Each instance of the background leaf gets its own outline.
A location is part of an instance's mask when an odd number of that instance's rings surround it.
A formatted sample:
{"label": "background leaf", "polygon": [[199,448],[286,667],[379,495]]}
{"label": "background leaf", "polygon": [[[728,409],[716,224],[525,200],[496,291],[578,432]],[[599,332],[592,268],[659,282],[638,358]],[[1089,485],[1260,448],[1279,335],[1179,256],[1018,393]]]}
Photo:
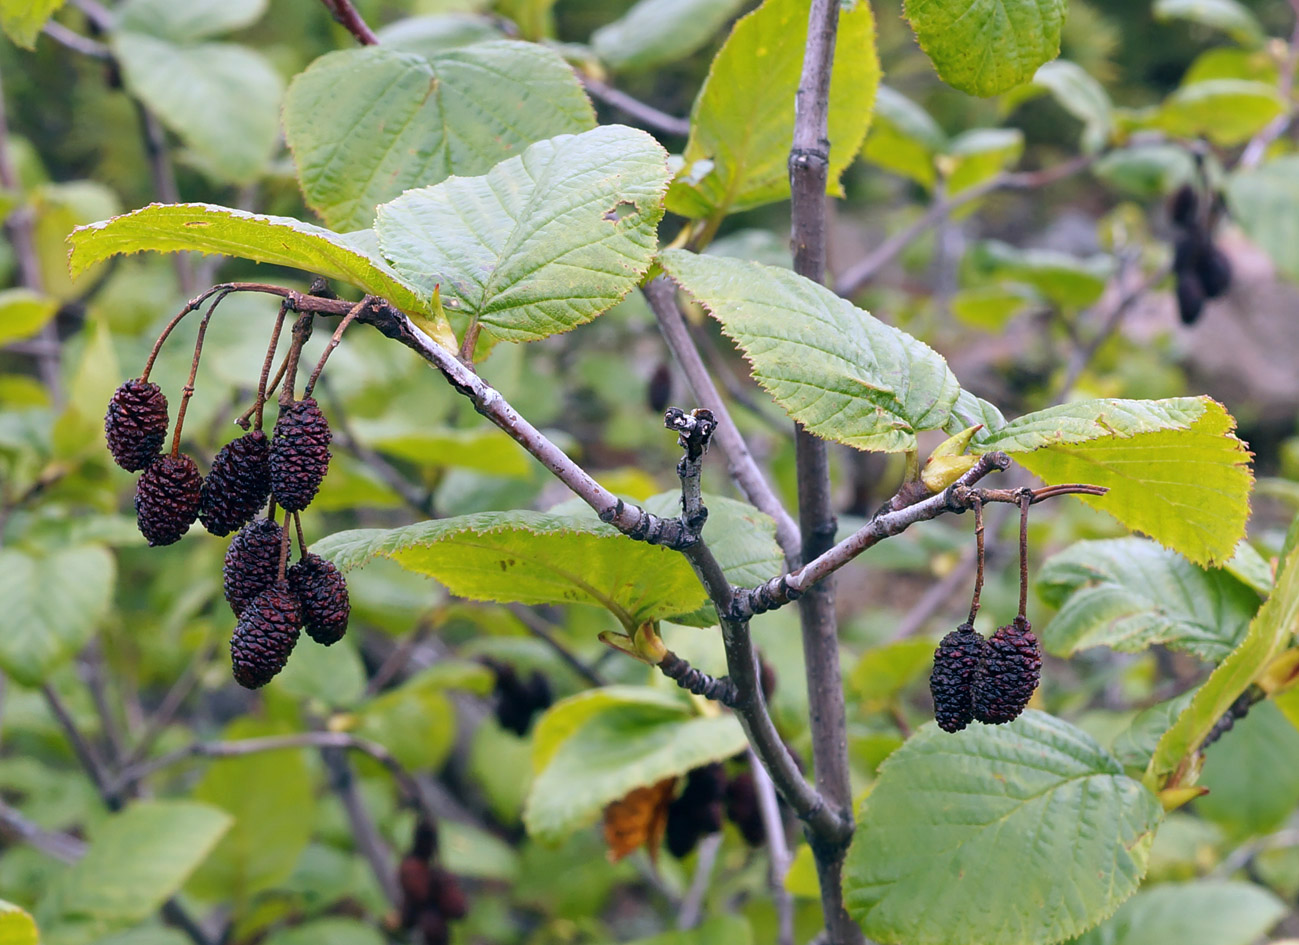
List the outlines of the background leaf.
{"label": "background leaf", "polygon": [[0,289],[0,346],[34,335],[58,313],[58,301],[24,288]]}
{"label": "background leaf", "polygon": [[1057,719],[1031,710],[1007,726],[977,726],[952,735],[928,724],[885,761],[864,807],[844,871],[845,906],[872,939],[921,945],[1034,945],[1080,932],[1108,914],[1137,888],[1146,868],[1150,845],[1162,812],[1159,802],[1082,732]]}
{"label": "background leaf", "polygon": [[313,545],[313,549],[347,571],[379,556],[391,558],[409,570],[435,577],[456,595],[472,599],[555,604],[582,603],[608,607],[629,626],[692,610],[704,603],[704,592],[685,558],[667,548],[635,542],[592,517],[522,511],[488,512],[420,523],[390,530],[364,529],[337,533]]}
{"label": "background leaf", "polygon": [[1299,156],[1281,156],[1255,168],[1238,170],[1228,177],[1225,191],[1232,215],[1251,240],[1267,253],[1279,270],[1292,279],[1299,280]]}
{"label": "background leaf", "polygon": [[1273,86],[1264,82],[1236,79],[1214,79],[1186,84],[1177,89],[1163,104],[1157,117],[1158,126],[1169,134],[1186,137],[1204,135],[1216,144],[1230,146],[1244,143],[1286,110],[1286,103]]}
{"label": "background leaf", "polygon": [[1255,706],[1205,752],[1205,761],[1197,783],[1210,792],[1194,802],[1195,812],[1206,819],[1223,826],[1234,839],[1270,833],[1283,825],[1299,802],[1299,733],[1274,702],[1267,700]]}
{"label": "background leaf", "polygon": [[[807,4],[801,0],[767,0],[759,8],[738,21],[713,63],[691,113],[691,133],[683,155],[686,168],[668,194],[668,209],[684,216],[700,218],[733,212],[784,199],[789,196],[788,161],[794,121],[794,100],[801,74],[808,22]],[[840,12],[834,68],[831,75],[828,136],[830,144],[827,192],[839,195],[839,177],[855,157],[866,134],[880,74],[871,4],[859,3]]]}
{"label": "background leaf", "polygon": [[63,4],[65,0],[0,0],[0,27],[13,42],[26,49],[32,49],[46,22]]}
{"label": "background leaf", "polygon": [[346,230],[372,226],[376,206],[412,188],[436,184],[451,176],[478,176],[537,141],[561,134],[582,132],[594,127],[593,109],[573,71],[555,51],[531,43],[495,41],[441,51],[428,57],[377,46],[328,53],[292,80],[284,105],[285,130],[306,199],[331,228]]}
{"label": "background leaf", "polygon": [[120,30],[147,34],[179,43],[192,42],[248,27],[261,18],[267,7],[267,0],[188,0],[178,3],[173,0],[127,0],[117,8],[117,26]]}
{"label": "background leaf", "polygon": [[1065,16],[1065,0],[905,0],[905,15],[915,32],[917,40],[944,81],[962,91],[981,96],[996,95],[1029,80],[1038,67],[1059,54],[1061,30]]}
{"label": "background leaf", "polygon": [[1077,945],[1247,945],[1257,940],[1289,910],[1274,894],[1251,882],[1200,880],[1194,882],[1165,884],[1142,890],[1121,906],[1115,915],[1099,926],[1076,940]]}
{"label": "background leaf", "polygon": [[592,34],[591,46],[602,62],[615,71],[643,70],[687,57],[699,49],[733,16],[744,6],[746,0],[640,0],[620,18],[601,27]]}
{"label": "background leaf", "polygon": [[450,179],[438,185],[411,191],[379,208],[376,227],[384,253],[399,273],[430,296],[438,285],[446,308],[477,320],[487,335],[512,342],[537,340],[587,322],[622,299],[647,271],[657,245],[657,232],[667,180],[666,153],[652,137],[641,131],[613,124],[578,135],[566,135],[533,144],[523,154],[498,164],[483,177]]}
{"label": "background leaf", "polygon": [[1179,19],[1191,21],[1223,31],[1240,43],[1251,46],[1260,45],[1265,38],[1265,33],[1253,13],[1236,0],[1154,0],[1153,13],[1157,20],[1164,21]]}
{"label": "background leaf", "polygon": [[784,269],[720,257],[698,255],[682,250],[670,250],[659,257],[664,269],[722,324],[724,331],[737,342],[752,365],[755,379],[794,417],[816,435],[862,449],[894,452],[915,449],[915,431],[940,428],[946,421],[960,388],[941,355],[911,336],[881,322],[825,288]]}
{"label": "background leaf", "polygon": [[1040,632],[1046,649],[1064,658],[1093,646],[1107,646],[1123,652],[1135,652],[1157,644],[1191,653],[1205,660],[1220,660],[1228,654],[1244,634],[1260,602],[1256,593],[1226,571],[1200,569],[1179,555],[1143,538],[1125,538],[1078,542],[1047,560],[1036,577],[1039,594],[1058,611]]}
{"label": "background leaf", "polygon": [[91,637],[112,603],[115,569],[113,556],[99,546],[63,548],[45,556],[34,556],[16,549],[0,549],[0,601],[4,601],[5,629],[0,635],[0,669],[24,685],[38,686],[58,667],[76,654]]}
{"label": "background leaf", "polygon": [[31,915],[21,908],[4,900],[0,900],[0,943],[7,945],[38,945],[39,933],[35,922]]}

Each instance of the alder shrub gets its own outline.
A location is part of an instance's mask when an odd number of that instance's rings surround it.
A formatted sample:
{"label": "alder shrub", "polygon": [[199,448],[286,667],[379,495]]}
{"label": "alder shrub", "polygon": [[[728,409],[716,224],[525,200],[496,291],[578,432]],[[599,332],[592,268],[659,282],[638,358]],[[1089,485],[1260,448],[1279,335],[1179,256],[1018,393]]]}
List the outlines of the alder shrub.
{"label": "alder shrub", "polygon": [[[1160,320],[1159,339],[1211,330],[1240,279],[1236,251],[1299,277],[1292,120],[1295,62],[1286,4],[1158,0],[1109,13],[1077,0],[928,0],[826,0],[303,2],[243,0],[2,1],[0,203],[8,217],[0,314],[0,665],[5,679],[0,762],[0,941],[64,943],[532,942],[791,943],[1247,945],[1287,919],[1299,865],[1287,823],[1299,801],[1298,525],[1286,529],[1291,445],[1261,444],[1259,484],[1229,406],[1183,381],[1174,345],[1124,331],[1134,310]],[[1066,252],[1049,228],[1067,212],[1088,220],[1083,253]],[[1185,70],[1179,84],[1119,76],[1151,65]]]}

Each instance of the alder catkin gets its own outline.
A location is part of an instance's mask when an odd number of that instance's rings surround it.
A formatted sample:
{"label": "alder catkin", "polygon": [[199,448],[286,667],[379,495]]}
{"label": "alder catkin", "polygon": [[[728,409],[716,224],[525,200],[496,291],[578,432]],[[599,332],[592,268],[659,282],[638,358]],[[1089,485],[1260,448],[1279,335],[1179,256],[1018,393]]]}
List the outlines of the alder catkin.
{"label": "alder catkin", "polygon": [[270,450],[271,491],[276,503],[287,511],[300,511],[308,506],[318,491],[327,472],[331,454],[328,448],[332,435],[327,421],[314,398],[306,399],[281,406]]}
{"label": "alder catkin", "polygon": [[1040,680],[1041,658],[1038,642],[1027,619],[1017,615],[1010,624],[1000,627],[987,641],[987,653],[973,686],[972,701],[974,718],[986,724],[1002,724],[1017,718],[1027,705]]}
{"label": "alder catkin", "polygon": [[228,443],[218,452],[203,485],[198,516],[205,528],[214,535],[224,536],[243,526],[265,505],[270,493],[269,440],[261,430],[255,430]]}
{"label": "alder catkin", "polygon": [[237,617],[242,616],[245,609],[256,597],[276,582],[283,531],[279,524],[269,519],[261,518],[244,525],[231,541],[224,560],[223,573],[224,596]]}
{"label": "alder catkin", "polygon": [[139,477],[135,495],[135,506],[138,528],[151,546],[161,546],[176,542],[186,533],[197,517],[202,485],[202,478],[193,459],[182,454],[177,456],[158,456]]}
{"label": "alder catkin", "polygon": [[350,614],[350,601],[345,578],[333,563],[313,553],[309,553],[287,570],[286,577],[300,604],[305,631],[315,642],[328,646],[341,640],[346,631]]}
{"label": "alder catkin", "polygon": [[166,435],[169,423],[167,399],[157,384],[133,378],[121,385],[111,397],[104,423],[106,442],[115,462],[123,469],[134,472],[146,469],[158,456]]}
{"label": "alder catkin", "polygon": [[247,607],[237,623],[231,642],[231,655],[234,679],[244,688],[255,689],[265,685],[284,668],[299,636],[300,612],[296,598],[285,582],[278,582],[257,596]]}
{"label": "alder catkin", "polygon": [[974,718],[972,688],[987,652],[987,641],[967,622],[946,635],[936,649],[930,683],[937,724],[945,731],[953,733],[965,728]]}

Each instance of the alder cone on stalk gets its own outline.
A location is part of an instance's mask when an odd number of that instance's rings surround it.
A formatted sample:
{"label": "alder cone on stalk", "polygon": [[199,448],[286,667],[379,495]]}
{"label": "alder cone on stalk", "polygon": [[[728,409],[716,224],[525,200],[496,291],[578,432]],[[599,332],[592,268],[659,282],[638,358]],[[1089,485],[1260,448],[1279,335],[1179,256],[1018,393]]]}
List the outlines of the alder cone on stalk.
{"label": "alder cone on stalk", "polygon": [[767,841],[752,770],[746,770],[735,775],[726,786],[726,815],[738,828],[746,843],[751,847],[760,847]]}
{"label": "alder cone on stalk", "polygon": [[988,724],[1001,724],[1017,718],[1027,705],[1040,680],[1041,657],[1037,639],[1025,617],[1017,616],[1010,624],[1000,627],[987,641],[987,653],[973,687],[973,713],[978,721]]}
{"label": "alder cone on stalk", "polygon": [[202,483],[202,478],[193,460],[188,455],[160,456],[144,471],[137,483],[135,502],[138,528],[151,546],[167,545],[178,541],[195,521],[198,512]]}
{"label": "alder cone on stalk", "polygon": [[952,733],[962,730],[975,718],[972,689],[988,650],[988,642],[967,622],[946,635],[936,649],[930,683],[937,724],[945,731]]}
{"label": "alder cone on stalk", "polygon": [[261,430],[255,430],[228,443],[218,452],[203,485],[198,516],[205,528],[214,535],[225,536],[247,523],[265,505],[270,493],[269,440]]}
{"label": "alder cone on stalk", "polygon": [[245,525],[231,541],[224,560],[223,573],[224,596],[237,617],[242,616],[248,605],[260,594],[276,582],[283,531],[280,525],[268,518],[259,518]]}
{"label": "alder cone on stalk", "polygon": [[237,624],[231,642],[231,653],[234,678],[239,685],[249,689],[255,689],[265,685],[284,668],[298,638],[301,619],[299,604],[286,582],[277,582],[257,596],[244,611]]}
{"label": "alder cone on stalk", "polygon": [[694,849],[700,837],[714,833],[721,829],[725,811],[727,781],[724,768],[720,763],[713,763],[694,769],[688,773],[685,789],[669,806],[666,833],[666,845],[674,857],[682,858]]}
{"label": "alder cone on stalk", "polygon": [[121,385],[111,397],[105,419],[104,427],[107,444],[115,462],[123,469],[134,472],[144,470],[157,458],[166,436],[169,423],[167,399],[157,384],[133,378]]}
{"label": "alder cone on stalk", "polygon": [[494,691],[494,710],[496,718],[501,727],[521,737],[526,734],[536,713],[546,709],[553,703],[553,695],[546,677],[535,669],[525,681],[512,666],[490,658],[485,658],[481,661],[495,674],[496,680]]}
{"label": "alder cone on stalk", "polygon": [[276,502],[287,511],[300,511],[308,506],[316,494],[326,474],[331,455],[328,446],[333,437],[328,424],[314,397],[281,406],[270,450],[271,491]]}
{"label": "alder cone on stalk", "polygon": [[401,894],[401,908],[400,927],[404,929],[412,929],[418,922],[420,914],[431,895],[432,883],[431,869],[427,860],[412,852],[403,857],[398,866],[398,883]]}
{"label": "alder cone on stalk", "polygon": [[299,601],[305,631],[315,642],[328,646],[341,640],[346,631],[350,614],[350,600],[344,576],[333,563],[317,555],[309,553],[287,570],[286,579]]}
{"label": "alder cone on stalk", "polygon": [[435,865],[431,867],[431,889],[428,905],[434,909],[444,918],[450,920],[462,919],[469,913],[467,899],[456,877],[444,868]]}
{"label": "alder cone on stalk", "polygon": [[450,941],[450,932],[448,924],[441,914],[433,909],[426,909],[421,915],[419,921],[419,929],[426,945],[447,945]]}

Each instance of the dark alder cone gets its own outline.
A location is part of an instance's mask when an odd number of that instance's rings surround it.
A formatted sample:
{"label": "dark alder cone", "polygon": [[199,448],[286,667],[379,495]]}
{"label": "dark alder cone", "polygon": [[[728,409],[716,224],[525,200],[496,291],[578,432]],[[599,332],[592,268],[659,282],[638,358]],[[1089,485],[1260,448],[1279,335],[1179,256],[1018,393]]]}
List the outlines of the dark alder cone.
{"label": "dark alder cone", "polygon": [[1017,616],[1011,624],[1000,627],[987,641],[987,653],[973,687],[973,709],[976,720],[988,724],[1001,724],[1017,718],[1027,705],[1040,680],[1041,657],[1037,639],[1027,619]]}
{"label": "dark alder cone", "polygon": [[137,483],[135,502],[138,528],[151,546],[161,546],[176,542],[185,534],[196,519],[202,485],[202,478],[193,460],[184,454],[176,456],[160,456],[144,471]]}
{"label": "dark alder cone", "polygon": [[1195,271],[1177,272],[1176,283],[1176,293],[1179,315],[1183,324],[1190,325],[1195,323],[1202,313],[1206,300],[1206,293],[1198,275]]}
{"label": "dark alder cone", "polygon": [[937,724],[945,731],[953,733],[965,728],[973,719],[972,688],[981,664],[987,653],[987,641],[967,623],[946,635],[936,649],[930,683]]}
{"label": "dark alder cone", "polygon": [[431,891],[427,904],[433,908],[444,918],[450,920],[463,919],[468,913],[468,902],[462,888],[454,875],[441,867],[434,865],[431,869]]}
{"label": "dark alder cone", "polygon": [[423,911],[420,916],[419,927],[425,945],[448,945],[450,938],[449,928],[445,919],[434,909],[429,908]]}
{"label": "dark alder cone", "polygon": [[231,652],[234,678],[239,685],[249,689],[255,689],[265,685],[284,668],[299,635],[300,613],[297,600],[285,582],[279,582],[258,595],[247,607],[237,623],[231,642]]}
{"label": "dark alder cone", "polygon": [[1191,227],[1195,222],[1199,201],[1194,188],[1189,184],[1182,184],[1169,200],[1169,215],[1171,220],[1175,225],[1183,227]]}
{"label": "dark alder cone", "polygon": [[766,837],[752,772],[744,771],[735,775],[727,784],[725,805],[727,817],[736,825],[747,844],[751,847],[758,847],[765,843]]}
{"label": "dark alder cone", "polygon": [[554,700],[549,685],[544,675],[535,669],[525,682],[511,665],[487,658],[482,661],[495,673],[494,705],[497,721],[504,728],[522,737],[526,734],[536,713],[549,707]]}
{"label": "dark alder cone", "polygon": [[350,600],[344,576],[333,563],[314,554],[309,553],[287,570],[286,577],[301,606],[302,617],[307,634],[318,643],[328,646],[341,640],[347,629],[350,612]]}
{"label": "dark alder cone", "polygon": [[397,877],[401,895],[401,913],[400,924],[402,929],[410,929],[415,926],[424,907],[430,896],[432,885],[432,878],[429,864],[426,859],[412,853],[403,857],[399,864]]}
{"label": "dark alder cone", "polygon": [[247,523],[265,505],[270,493],[269,440],[261,430],[255,430],[228,443],[217,454],[203,485],[199,510],[199,519],[207,530],[214,535],[225,536]]}
{"label": "dark alder cone", "polygon": [[721,829],[724,816],[727,782],[724,767],[718,762],[694,769],[688,773],[685,790],[669,805],[666,838],[669,851],[678,858],[684,857],[694,848],[700,837],[714,833]]}
{"label": "dark alder cone", "polygon": [[668,363],[664,361],[659,363],[650,377],[647,387],[647,405],[652,413],[661,414],[665,411],[672,394],[672,374]]}
{"label": "dark alder cone", "polygon": [[165,439],[169,422],[167,400],[158,385],[133,378],[117,388],[110,400],[104,424],[107,445],[116,463],[125,470],[134,472],[146,469],[158,455]]}
{"label": "dark alder cone", "polygon": [[1211,299],[1218,298],[1227,292],[1230,287],[1232,278],[1232,267],[1225,253],[1210,242],[1199,260],[1197,272],[1207,297]]}
{"label": "dark alder cone", "polygon": [[307,398],[281,407],[274,431],[270,454],[271,491],[277,503],[288,511],[300,511],[308,506],[316,494],[326,474],[331,455],[328,446],[332,438],[329,426],[315,399]]}
{"label": "dark alder cone", "polygon": [[236,616],[241,616],[252,600],[275,583],[278,573],[279,556],[283,534],[282,527],[270,519],[259,518],[245,525],[231,541],[224,560],[223,575],[224,595]]}
{"label": "dark alder cone", "polygon": [[430,861],[438,849],[438,833],[436,824],[426,820],[422,819],[417,822],[412,838],[410,854],[426,861]]}

